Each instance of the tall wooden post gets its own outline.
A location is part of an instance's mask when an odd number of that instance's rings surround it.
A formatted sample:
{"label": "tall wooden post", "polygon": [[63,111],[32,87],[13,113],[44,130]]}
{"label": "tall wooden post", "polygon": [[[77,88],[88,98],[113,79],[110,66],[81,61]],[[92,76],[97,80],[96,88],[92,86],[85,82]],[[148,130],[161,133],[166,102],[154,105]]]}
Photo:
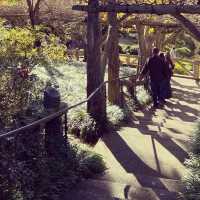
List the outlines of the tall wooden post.
{"label": "tall wooden post", "polygon": [[195,80],[199,80],[200,78],[200,72],[199,67],[199,63],[193,63],[193,70],[194,78]]}
{"label": "tall wooden post", "polygon": [[[101,73],[101,64],[100,47],[101,33],[99,19],[99,13],[97,12],[88,12],[87,29],[87,96],[88,96],[92,93],[100,86],[102,82]],[[106,120],[106,104],[105,91],[103,87],[102,89],[98,91],[94,97],[88,102],[87,106],[87,110],[90,115],[94,118],[99,125],[104,125],[104,124]],[[88,5],[92,7],[94,7],[98,6],[99,2],[98,0],[89,0]]]}
{"label": "tall wooden post", "polygon": [[[110,28],[109,42],[108,61],[108,82],[109,80],[108,87],[108,98],[111,104],[121,106],[120,103],[120,80],[115,80],[119,78],[119,71],[120,67],[119,56],[119,46],[118,48],[119,42],[118,24],[117,21],[117,13],[113,12],[110,13],[108,13],[108,17]],[[112,5],[116,3],[116,0],[111,0],[107,1]]]}

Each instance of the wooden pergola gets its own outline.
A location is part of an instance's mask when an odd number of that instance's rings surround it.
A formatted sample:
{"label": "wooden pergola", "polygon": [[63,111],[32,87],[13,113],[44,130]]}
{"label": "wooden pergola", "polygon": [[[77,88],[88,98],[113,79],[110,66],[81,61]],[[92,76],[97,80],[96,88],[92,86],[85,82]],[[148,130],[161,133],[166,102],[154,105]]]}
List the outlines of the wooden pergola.
{"label": "wooden pergola", "polygon": [[160,4],[156,5],[148,4],[128,4],[124,5],[118,4],[113,5],[108,3],[107,5],[99,5],[99,3],[98,3],[94,5],[92,2],[92,0],[90,0],[88,4],[89,5],[75,5],[73,6],[73,10],[89,12],[111,12],[128,13],[147,14],[158,14],[156,15],[173,14],[181,13],[190,14],[200,14],[200,5],[186,5],[168,4]]}
{"label": "wooden pergola", "polygon": [[[113,3],[113,1],[105,5],[100,5],[98,0],[89,0],[87,5],[74,5],[72,9],[74,10],[88,12],[87,23],[87,96],[89,96],[101,85],[103,81],[101,75],[100,77],[101,71],[101,32],[99,16],[99,12],[118,13],[146,14],[154,14],[161,15],[170,14],[178,19],[184,19],[184,16],[179,14],[200,14],[200,5],[177,5],[173,4],[163,5],[153,5],[145,4],[137,5],[139,4],[125,5],[120,5]],[[99,124],[103,124],[106,120],[106,101],[105,88],[103,88],[88,102],[87,107],[88,112]],[[200,38],[200,33],[194,25],[192,28],[195,36]],[[184,25],[188,25],[187,19]]]}

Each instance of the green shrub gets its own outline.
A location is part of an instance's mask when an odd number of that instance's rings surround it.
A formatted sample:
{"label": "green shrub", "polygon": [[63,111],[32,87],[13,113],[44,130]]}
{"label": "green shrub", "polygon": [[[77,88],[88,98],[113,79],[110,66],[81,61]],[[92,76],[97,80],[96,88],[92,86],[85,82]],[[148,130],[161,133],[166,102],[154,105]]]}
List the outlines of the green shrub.
{"label": "green shrub", "polygon": [[[1,153],[0,160],[0,168],[1,166],[0,175],[1,180],[0,185],[0,190],[1,198],[11,200],[20,200],[27,199],[41,200],[46,199],[50,200],[61,199],[64,194],[73,187],[84,178],[90,178],[97,174],[103,173],[106,169],[105,163],[100,155],[87,150],[82,150],[79,146],[75,145],[66,144],[64,150],[63,155],[59,153],[59,156],[46,156],[48,155],[45,148],[43,148],[44,143],[42,141],[40,148],[34,151],[26,152],[28,150],[26,146],[23,146],[22,151],[27,157],[28,155],[28,160],[16,160],[15,157],[16,144],[12,145],[15,141],[3,143],[1,139],[1,144],[0,149]],[[19,143],[19,135],[17,140]],[[24,138],[22,138],[22,142],[24,142]],[[28,141],[32,141],[30,137]]]}
{"label": "green shrub", "polygon": [[24,111],[32,102],[40,99],[40,96],[43,85],[41,81],[37,79],[37,76],[31,75],[30,75],[26,78],[22,78],[15,69],[11,68],[9,69],[5,68],[1,68],[0,71],[0,83],[1,81],[0,90],[0,108],[1,106],[0,118],[3,123],[3,124],[8,125],[12,122],[18,112]]}
{"label": "green shrub", "polygon": [[[45,87],[45,83],[43,79],[35,80],[34,69],[38,67],[39,64],[43,64],[50,72],[51,65],[64,62],[65,58],[65,47],[58,43],[58,39],[55,35],[51,34],[47,37],[45,34],[40,31],[40,27],[38,27],[34,30],[28,27],[24,28],[17,27],[13,28],[5,28],[3,25],[4,21],[0,20],[0,68],[1,72],[0,77],[1,84],[0,89],[0,107],[2,108],[2,112],[0,114],[1,121],[2,121],[7,125],[12,122],[14,115],[19,112],[25,110],[28,105],[32,100],[36,100],[41,94],[41,90]],[[40,48],[36,48],[34,44],[38,38],[40,39],[42,44]],[[20,72],[24,68],[27,72],[27,76],[22,78]],[[31,101],[29,100],[31,95]]]}
{"label": "green shrub", "polygon": [[[68,115],[69,116],[68,123],[69,133],[79,138],[84,142],[90,144],[95,144],[98,140],[101,135],[100,136],[100,132],[97,127],[95,122],[89,115],[86,111],[85,108],[81,108],[79,109],[71,110]],[[115,105],[110,105],[110,103],[107,107],[107,114],[108,120],[111,126],[116,126],[120,124],[124,119],[125,117],[124,113],[122,109]]]}
{"label": "green shrub", "polygon": [[177,62],[175,65],[174,72],[175,73],[183,75],[187,75],[188,73],[188,71],[187,70],[183,68],[181,64]]}
{"label": "green shrub", "polygon": [[142,106],[148,105],[152,100],[151,97],[147,91],[143,86],[140,86],[136,87],[136,96],[138,103]]}
{"label": "green shrub", "polygon": [[130,46],[127,46],[125,50],[126,55],[127,54],[134,55],[138,55],[138,49],[134,47]]}
{"label": "green shrub", "polygon": [[103,160],[102,156],[93,152],[87,151],[80,151],[79,156],[78,154],[79,164],[79,169],[78,169],[81,175],[85,178],[90,178],[97,174],[101,174],[102,173],[106,170],[106,166],[104,161]]}
{"label": "green shrub", "polygon": [[187,173],[183,179],[183,182],[185,186],[185,189],[184,194],[187,200],[200,200],[200,122],[198,122],[197,126],[191,141],[191,149],[192,153],[189,156],[189,160],[188,158],[185,162],[185,165],[187,169]]}
{"label": "green shrub", "polygon": [[120,77],[131,76],[136,74],[136,69],[132,67],[127,66],[124,66],[120,67]]}
{"label": "green shrub", "polygon": [[200,122],[198,122],[195,130],[191,140],[192,144],[191,147],[192,145],[192,149],[191,149],[194,154],[198,154],[200,157]]}
{"label": "green shrub", "polygon": [[69,133],[70,133],[81,139],[84,142],[89,144],[93,144],[96,143],[100,136],[99,137],[99,132],[95,122],[88,114],[85,110],[80,108],[80,109],[71,110],[69,113],[69,122],[68,120]]}
{"label": "green shrub", "polygon": [[180,47],[182,48],[177,48],[176,51],[177,55],[181,57],[188,57],[192,56],[192,53],[190,49],[186,47]]}
{"label": "green shrub", "polygon": [[119,123],[122,122],[124,120],[125,116],[125,115],[122,109],[115,105],[110,105],[110,103],[107,107],[107,116],[110,123],[114,126],[121,124]]}
{"label": "green shrub", "polygon": [[183,178],[183,182],[185,185],[185,190],[184,194],[187,200],[200,200],[200,159],[199,155],[195,155],[191,154],[189,159],[185,161],[185,164],[188,170],[188,171],[187,175]]}
{"label": "green shrub", "polygon": [[[181,34],[180,32],[178,39],[176,40],[176,44],[177,48],[187,48],[188,50],[187,49],[185,54],[185,52],[182,53],[182,52],[179,53],[183,56],[189,57],[194,56],[196,47],[196,45],[194,41],[191,36],[186,34],[187,33],[182,32]],[[186,50],[182,50],[184,51]]]}

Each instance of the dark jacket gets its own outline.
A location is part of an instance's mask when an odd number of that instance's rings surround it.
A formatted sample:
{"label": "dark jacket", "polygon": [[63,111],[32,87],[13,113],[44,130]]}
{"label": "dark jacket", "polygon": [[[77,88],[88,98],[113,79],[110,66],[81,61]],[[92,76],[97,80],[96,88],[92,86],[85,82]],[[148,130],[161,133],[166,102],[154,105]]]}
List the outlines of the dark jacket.
{"label": "dark jacket", "polygon": [[159,82],[165,79],[166,77],[167,79],[167,73],[166,64],[159,56],[153,55],[155,56],[150,57],[147,61],[142,71],[142,75],[146,75],[148,72],[151,80],[151,81],[155,82]]}
{"label": "dark jacket", "polygon": [[172,61],[171,60],[168,60],[164,63],[166,63],[167,77],[167,78],[171,78],[171,77],[173,74],[174,65]]}

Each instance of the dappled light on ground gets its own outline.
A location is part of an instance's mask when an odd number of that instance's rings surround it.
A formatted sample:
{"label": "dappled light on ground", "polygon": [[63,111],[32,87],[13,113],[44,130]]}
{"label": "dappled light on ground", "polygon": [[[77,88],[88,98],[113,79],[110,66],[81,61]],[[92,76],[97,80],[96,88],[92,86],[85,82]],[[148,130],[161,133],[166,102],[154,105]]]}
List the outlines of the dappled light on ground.
{"label": "dappled light on ground", "polygon": [[[172,180],[180,180],[184,175],[186,171],[185,167],[183,164],[184,160],[188,157],[190,146],[189,140],[193,130],[196,120],[198,120],[200,94],[198,84],[193,80],[174,78],[172,82],[173,84],[173,98],[168,101],[162,110],[160,109],[154,112],[150,110],[146,109],[142,112],[134,113],[132,121],[123,127],[118,131],[105,135],[103,139],[96,145],[95,150],[103,155],[108,165],[108,170],[105,176],[105,179],[118,181],[123,183],[127,182],[142,187],[149,186],[148,179],[159,187],[165,189],[166,191],[171,190],[172,183],[163,185],[162,178]],[[139,194],[138,190],[133,190],[126,185],[124,195],[134,199]],[[156,195],[158,199],[164,199],[157,193],[156,189],[152,189],[153,196]],[[147,192],[151,197],[151,192]]]}
{"label": "dappled light on ground", "polygon": [[106,163],[108,168],[103,176],[98,176],[94,179],[88,180],[79,185],[78,193],[71,193],[75,200],[82,198],[90,200],[92,197],[101,200],[125,199],[134,200],[180,200],[181,196],[180,192],[184,189],[181,181],[182,177],[186,174],[187,170],[184,164],[185,159],[189,157],[190,147],[190,139],[199,116],[199,103],[200,99],[199,86],[194,80],[179,78],[173,78],[172,84],[173,92],[173,98],[167,101],[166,105],[161,109],[154,111],[148,107],[132,114],[132,119],[128,124],[124,124],[119,130],[104,135],[102,139],[97,143],[93,150],[102,155]]}

